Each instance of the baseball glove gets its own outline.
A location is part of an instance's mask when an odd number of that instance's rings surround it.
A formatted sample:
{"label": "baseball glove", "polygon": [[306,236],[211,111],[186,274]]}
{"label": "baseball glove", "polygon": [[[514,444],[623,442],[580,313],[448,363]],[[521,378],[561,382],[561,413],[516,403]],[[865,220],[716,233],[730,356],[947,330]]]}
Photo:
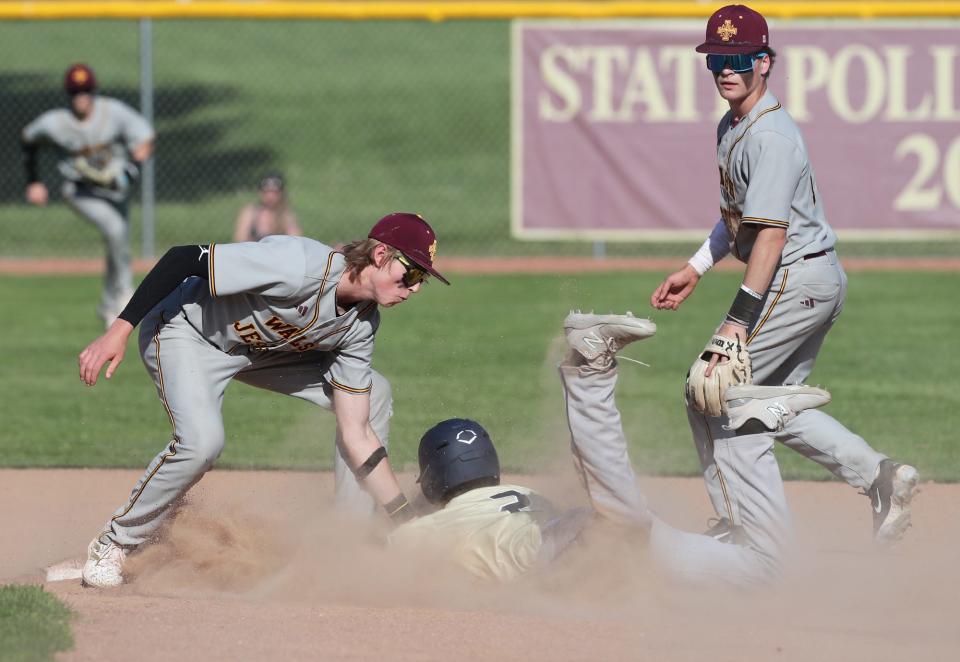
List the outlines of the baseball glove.
{"label": "baseball glove", "polygon": [[89,182],[104,188],[122,188],[126,183],[126,175],[123,162],[117,159],[110,160],[105,167],[99,168],[95,166],[84,156],[78,156],[73,161],[73,167],[79,174]]}
{"label": "baseball glove", "polygon": [[[714,335],[689,370],[685,387],[687,402],[697,411],[706,415],[715,417],[725,413],[724,393],[728,386],[752,383],[751,361],[746,347],[737,339],[718,335]],[[727,362],[722,360],[715,365],[710,377],[705,376],[713,353],[728,358]]]}

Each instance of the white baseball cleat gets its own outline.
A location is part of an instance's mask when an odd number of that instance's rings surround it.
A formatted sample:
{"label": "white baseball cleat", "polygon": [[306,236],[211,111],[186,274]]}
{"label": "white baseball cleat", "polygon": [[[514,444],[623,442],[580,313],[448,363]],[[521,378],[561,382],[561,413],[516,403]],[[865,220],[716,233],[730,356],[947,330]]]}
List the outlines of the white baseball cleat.
{"label": "white baseball cleat", "polygon": [[623,315],[601,315],[572,311],[564,320],[565,337],[569,347],[578,353],[588,362],[597,362],[603,365],[611,363],[618,351],[630,343],[648,338],[654,335],[657,329],[656,324],[648,319],[634,317],[630,311]]}
{"label": "white baseball cleat", "polygon": [[737,430],[752,419],[759,420],[769,431],[781,431],[786,423],[803,410],[822,406],[830,402],[831,396],[825,389],[800,384],[780,386],[763,386],[747,384],[728,387],[724,393],[724,398],[729,421],[728,430]]}
{"label": "white baseball cleat", "polygon": [[120,586],[123,582],[122,570],[126,555],[123,549],[111,541],[104,543],[97,538],[92,541],[88,547],[88,556],[82,571],[82,585],[100,588],[110,588]]}
{"label": "white baseball cleat", "polygon": [[879,465],[876,478],[866,493],[870,497],[874,524],[874,538],[877,543],[885,545],[899,541],[911,524],[911,514],[910,503],[917,491],[919,476],[917,469],[910,465],[897,463],[885,458]]}

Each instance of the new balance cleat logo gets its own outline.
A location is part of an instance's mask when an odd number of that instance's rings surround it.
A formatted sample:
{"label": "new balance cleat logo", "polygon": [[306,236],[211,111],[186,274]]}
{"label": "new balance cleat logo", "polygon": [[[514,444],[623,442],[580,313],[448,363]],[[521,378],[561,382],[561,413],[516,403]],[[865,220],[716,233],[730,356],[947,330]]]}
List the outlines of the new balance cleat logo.
{"label": "new balance cleat logo", "polygon": [[783,417],[791,413],[791,410],[786,407],[782,404],[777,402],[767,407],[767,410],[771,412],[774,416],[779,417]]}
{"label": "new balance cleat logo", "polygon": [[590,334],[583,336],[582,341],[590,350],[595,352],[600,351],[605,351],[607,348],[607,342],[595,332],[591,332]]}
{"label": "new balance cleat logo", "polygon": [[571,312],[563,322],[568,346],[590,362],[595,362],[599,365],[607,366],[612,363],[617,353],[625,346],[633,342],[652,336],[656,331],[656,326],[651,320],[634,318],[630,313],[623,315],[600,315]]}

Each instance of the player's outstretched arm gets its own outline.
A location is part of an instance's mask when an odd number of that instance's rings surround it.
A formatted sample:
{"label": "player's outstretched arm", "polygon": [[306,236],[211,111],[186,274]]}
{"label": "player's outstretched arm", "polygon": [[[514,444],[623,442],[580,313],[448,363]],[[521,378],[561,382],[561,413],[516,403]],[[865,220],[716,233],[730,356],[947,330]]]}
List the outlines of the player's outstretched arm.
{"label": "player's outstretched arm", "polygon": [[720,218],[702,245],[683,268],[667,277],[654,291],[651,297],[651,306],[657,309],[677,310],[679,306],[693,291],[703,274],[728,255],[731,249],[731,238],[724,222]]}
{"label": "player's outstretched arm", "polygon": [[169,294],[190,275],[208,278],[210,245],[180,246],[170,248],[147,275],[137,288],[127,305],[107,331],[84,349],[79,355],[80,377],[85,384],[92,386],[96,383],[100,370],[106,362],[111,362],[104,376],[109,379],[123,360],[127,339],[132,331],[156,304]]}
{"label": "player's outstretched arm", "polygon": [[693,292],[701,276],[687,263],[683,268],[667,277],[654,291],[651,296],[651,306],[656,309],[667,310],[677,310],[682,302]]}
{"label": "player's outstretched arm", "polygon": [[356,394],[333,389],[333,405],[343,444],[342,453],[345,460],[370,494],[387,512],[394,521],[404,521],[412,514],[412,510],[403,494],[396,477],[386,457],[382,444],[369,424],[369,411],[370,399],[368,393]]}
{"label": "player's outstretched arm", "polygon": [[37,166],[37,157],[38,145],[34,142],[22,139],[21,146],[23,154],[23,161],[27,183],[25,192],[26,200],[31,204],[42,206],[46,205],[48,198],[48,191],[45,185],[40,181]]}
{"label": "player's outstretched arm", "polygon": [[103,335],[99,337],[87,346],[80,354],[78,358],[80,377],[83,382],[89,386],[95,385],[98,379],[100,371],[104,365],[109,362],[105,375],[106,379],[110,379],[124,358],[127,340],[134,327],[128,321],[118,318]]}
{"label": "player's outstretched arm", "polygon": [[155,144],[153,138],[138,145],[131,150],[131,156],[137,163],[141,164],[148,160],[153,153]]}
{"label": "player's outstretched arm", "polygon": [[[759,230],[747,266],[741,287],[724,323],[716,333],[727,338],[737,338],[745,344],[748,338],[748,331],[756,324],[762,310],[764,297],[777,270],[786,241],[786,230],[778,227],[764,227]],[[721,359],[720,355],[714,353],[705,374],[710,378],[714,367]]]}

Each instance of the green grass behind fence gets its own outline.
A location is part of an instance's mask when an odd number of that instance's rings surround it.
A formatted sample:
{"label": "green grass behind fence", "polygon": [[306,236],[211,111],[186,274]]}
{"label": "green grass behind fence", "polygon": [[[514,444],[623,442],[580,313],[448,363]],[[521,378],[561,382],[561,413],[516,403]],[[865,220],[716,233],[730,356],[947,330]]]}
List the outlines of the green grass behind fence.
{"label": "green grass behind fence", "polygon": [[[571,307],[648,314],[647,298],[660,277],[655,274],[595,274],[578,276],[457,276],[449,288],[433,282],[409,302],[384,313],[373,365],[391,380],[395,399],[390,458],[398,467],[415,463],[415,448],[423,431],[440,419],[457,416],[474,417],[491,430],[507,469],[535,472],[567,453],[567,434],[555,365],[562,353],[561,321]],[[144,466],[169,438],[169,422],[131,341],[125,363],[111,381],[84,388],[77,377],[76,354],[101,331],[93,310],[99,292],[96,278],[0,278],[0,295],[12,314],[3,323],[9,351],[0,366],[0,397],[4,410],[0,439],[0,463],[6,466]],[[960,426],[960,392],[953,346],[960,321],[955,275],[927,273],[852,273],[846,310],[827,341],[810,381],[828,386],[835,398],[826,410],[889,455],[916,463],[926,478],[951,481],[960,478],[960,461],[955,432]],[[739,276],[720,272],[709,275],[679,313],[655,313],[658,336],[633,346],[625,353],[651,364],[650,369],[623,362],[618,398],[636,467],[643,473],[696,474],[697,466],[681,398],[684,373],[728,305]],[[228,389],[223,407],[228,443],[218,466],[323,468],[330,465],[333,418],[326,412],[302,402],[235,383]],[[826,478],[826,472],[784,448],[777,453],[789,478]]]}

